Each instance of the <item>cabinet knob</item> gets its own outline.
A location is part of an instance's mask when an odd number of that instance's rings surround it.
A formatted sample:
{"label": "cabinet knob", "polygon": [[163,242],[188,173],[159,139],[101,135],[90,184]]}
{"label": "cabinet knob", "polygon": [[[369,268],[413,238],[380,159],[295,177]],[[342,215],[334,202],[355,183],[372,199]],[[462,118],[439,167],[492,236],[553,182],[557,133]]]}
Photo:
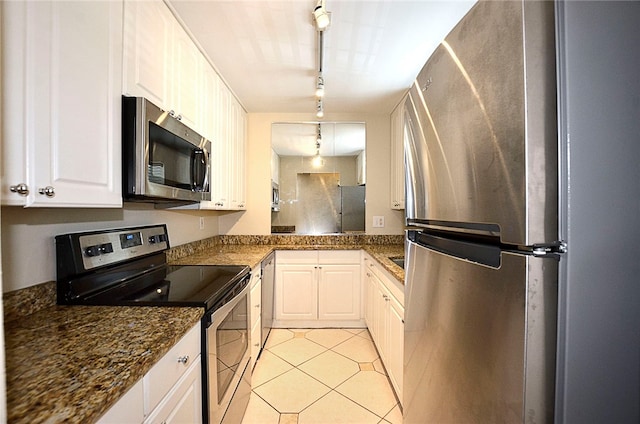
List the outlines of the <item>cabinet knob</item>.
{"label": "cabinet knob", "polygon": [[11,192],[16,193],[22,196],[26,196],[30,193],[29,192],[28,186],[24,183],[19,183],[21,184],[14,185],[9,187]]}
{"label": "cabinet knob", "polygon": [[53,187],[51,186],[46,186],[48,187],[40,188],[38,189],[38,193],[42,195],[44,195],[50,198],[54,197],[55,195],[55,191]]}
{"label": "cabinet knob", "polygon": [[187,364],[189,360],[189,356],[187,355],[179,357],[178,356],[177,362],[183,364]]}
{"label": "cabinet knob", "polygon": [[260,304],[256,304],[255,307],[256,308],[260,308]]}
{"label": "cabinet knob", "polygon": [[259,347],[261,345],[259,343],[255,343],[254,345],[255,347]]}

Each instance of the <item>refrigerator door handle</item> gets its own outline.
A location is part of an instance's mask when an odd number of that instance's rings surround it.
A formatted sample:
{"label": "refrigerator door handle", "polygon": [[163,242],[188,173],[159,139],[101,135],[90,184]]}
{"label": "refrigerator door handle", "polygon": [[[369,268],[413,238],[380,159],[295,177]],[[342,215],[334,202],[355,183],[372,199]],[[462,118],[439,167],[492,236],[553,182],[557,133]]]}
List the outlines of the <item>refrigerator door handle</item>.
{"label": "refrigerator door handle", "polygon": [[501,264],[501,254],[502,250],[499,246],[462,241],[438,236],[418,231],[408,231],[408,238],[409,240],[421,246],[452,256],[494,268],[499,268]]}

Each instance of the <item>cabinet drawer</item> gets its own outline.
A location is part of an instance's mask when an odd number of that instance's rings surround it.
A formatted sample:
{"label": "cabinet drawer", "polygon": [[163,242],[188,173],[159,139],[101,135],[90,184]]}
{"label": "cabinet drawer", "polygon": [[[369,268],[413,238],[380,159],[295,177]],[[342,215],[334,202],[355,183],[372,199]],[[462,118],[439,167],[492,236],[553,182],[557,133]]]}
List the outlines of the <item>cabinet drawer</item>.
{"label": "cabinet drawer", "polygon": [[305,251],[283,251],[276,251],[276,264],[317,264],[318,252],[313,250]]}
{"label": "cabinet drawer", "polygon": [[261,282],[258,278],[258,283],[254,286],[252,288],[250,292],[250,318],[251,326],[255,325],[256,321],[260,318],[261,314],[261,304],[262,300],[261,291]]}
{"label": "cabinet drawer", "polygon": [[[171,388],[187,370],[193,362],[199,357],[201,349],[200,342],[201,342],[200,323],[198,323],[159,361],[151,369],[143,378],[143,383],[145,395],[145,415],[150,413],[158,404]],[[179,360],[188,356],[186,363],[179,362]]]}
{"label": "cabinet drawer", "polygon": [[319,250],[318,253],[318,260],[319,264],[360,264],[361,258],[360,250]]}

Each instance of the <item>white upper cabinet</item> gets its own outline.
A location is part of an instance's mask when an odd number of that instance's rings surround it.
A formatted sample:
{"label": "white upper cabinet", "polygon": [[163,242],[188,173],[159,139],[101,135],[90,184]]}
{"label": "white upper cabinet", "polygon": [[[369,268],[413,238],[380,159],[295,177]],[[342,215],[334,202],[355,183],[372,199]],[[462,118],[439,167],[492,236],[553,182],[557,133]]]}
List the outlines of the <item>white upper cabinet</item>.
{"label": "white upper cabinet", "polygon": [[404,142],[404,98],[391,114],[391,162],[390,189],[391,209],[396,209],[400,210],[405,208],[405,185]]}
{"label": "white upper cabinet", "polygon": [[171,61],[174,18],[163,2],[159,1],[126,1],[124,5],[124,28],[123,93],[130,96],[145,97],[159,107],[170,110],[170,85],[172,68]]}
{"label": "white upper cabinet", "polygon": [[127,95],[144,97],[163,109],[171,112],[188,126],[199,132],[203,131],[200,113],[201,70],[204,59],[197,47],[166,6],[162,1],[125,1],[124,77],[123,92]]}
{"label": "white upper cabinet", "polygon": [[179,119],[192,129],[202,133],[204,125],[201,120],[200,109],[202,101],[201,90],[201,78],[202,72],[201,67],[205,59],[196,46],[181,26],[176,23],[174,24],[171,62],[172,66],[172,78],[170,103],[171,108]]}
{"label": "white upper cabinet", "polygon": [[[212,133],[211,172],[211,202],[201,202],[200,209],[235,210],[246,210],[246,182],[245,178],[246,168],[246,113],[240,104],[219,77],[216,82],[211,76],[205,80],[211,80],[211,97],[215,99],[212,103],[214,110],[210,115],[213,123]],[[209,88],[205,86],[205,91],[209,92]]]}
{"label": "white upper cabinet", "polygon": [[236,99],[232,96],[231,101],[231,120],[230,125],[232,129],[232,135],[229,141],[232,147],[231,163],[233,167],[227,175],[231,175],[231,208],[238,210],[246,209],[246,186],[245,182],[246,164],[246,113],[242,107]]}
{"label": "white upper cabinet", "polygon": [[2,204],[47,207],[118,207],[122,206],[121,187],[121,117],[122,3],[109,1],[97,2],[2,2],[3,73],[2,136],[3,149]]}

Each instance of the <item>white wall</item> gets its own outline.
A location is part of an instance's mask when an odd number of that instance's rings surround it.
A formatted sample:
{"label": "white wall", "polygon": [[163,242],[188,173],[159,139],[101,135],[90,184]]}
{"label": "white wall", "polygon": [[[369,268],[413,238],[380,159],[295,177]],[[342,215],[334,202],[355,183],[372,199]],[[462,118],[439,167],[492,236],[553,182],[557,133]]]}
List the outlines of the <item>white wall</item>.
{"label": "white wall", "polygon": [[[156,210],[149,204],[137,204],[127,203],[123,209],[70,209],[3,207],[1,229],[3,292],[8,292],[56,279],[54,239],[54,235],[76,232],[101,229],[154,224],[167,224],[170,245],[175,246],[213,236],[218,235],[218,211],[178,211]],[[202,215],[205,219],[204,230],[199,229],[199,219]]]}
{"label": "white wall", "polygon": [[569,185],[563,205],[564,237],[568,244],[559,291],[559,343],[556,423],[640,423],[640,262],[638,258],[638,240],[640,233],[640,48],[639,40],[640,2],[587,2],[568,1],[558,3],[560,94],[560,138],[568,158],[564,175]]}
{"label": "white wall", "polygon": [[[220,234],[244,234],[265,235],[270,234],[270,222],[271,212],[270,208],[271,172],[270,164],[271,152],[271,123],[279,122],[318,121],[314,114],[270,113],[256,113],[248,115],[247,200],[247,211],[231,213],[219,216]],[[364,122],[366,126],[367,145],[366,150],[367,163],[366,206],[366,234],[403,234],[404,212],[390,209],[390,114],[335,114],[325,113],[324,122]],[[385,216],[385,228],[372,228],[373,216]]]}

